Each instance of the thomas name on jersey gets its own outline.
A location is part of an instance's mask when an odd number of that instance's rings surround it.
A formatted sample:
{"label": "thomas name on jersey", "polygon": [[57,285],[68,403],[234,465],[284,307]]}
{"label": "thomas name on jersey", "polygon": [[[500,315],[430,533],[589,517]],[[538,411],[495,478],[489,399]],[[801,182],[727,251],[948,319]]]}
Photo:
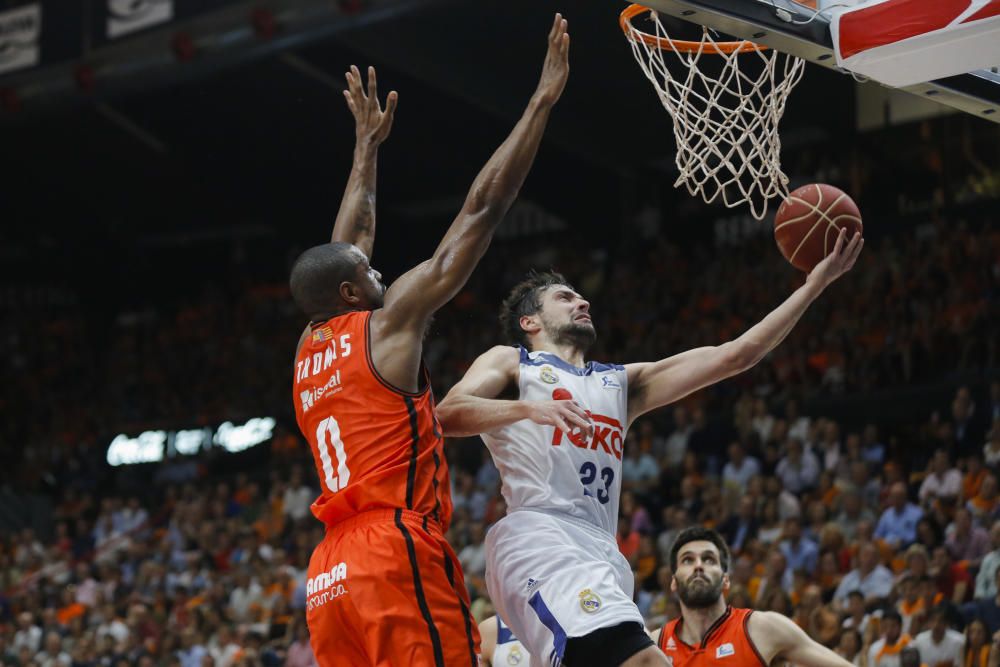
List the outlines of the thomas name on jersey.
{"label": "thomas name on jersey", "polygon": [[351,355],[351,334],[340,335],[338,355],[337,341],[330,341],[325,350],[318,351],[298,362],[296,366],[296,383],[300,382],[305,379],[316,375],[330,368],[335,360]]}

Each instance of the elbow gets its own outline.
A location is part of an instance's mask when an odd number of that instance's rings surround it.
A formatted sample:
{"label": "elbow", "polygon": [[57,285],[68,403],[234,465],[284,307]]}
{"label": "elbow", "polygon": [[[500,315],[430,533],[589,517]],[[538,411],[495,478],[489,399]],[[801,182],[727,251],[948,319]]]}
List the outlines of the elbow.
{"label": "elbow", "polygon": [[735,375],[751,368],[761,359],[763,355],[758,353],[750,343],[737,339],[721,346],[720,351],[722,355],[722,364],[729,375]]}

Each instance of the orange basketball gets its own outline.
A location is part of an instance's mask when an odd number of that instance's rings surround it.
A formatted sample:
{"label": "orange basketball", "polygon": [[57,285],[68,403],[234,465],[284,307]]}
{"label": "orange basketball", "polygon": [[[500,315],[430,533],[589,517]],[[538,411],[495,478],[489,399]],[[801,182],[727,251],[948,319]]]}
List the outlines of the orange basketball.
{"label": "orange basketball", "polygon": [[837,188],[826,184],[810,184],[801,187],[792,192],[779,208],[775,216],[774,225],[775,240],[782,253],[791,264],[807,273],[833,250],[840,228],[846,227],[848,242],[855,232],[864,231],[860,213],[854,201],[846,194]]}

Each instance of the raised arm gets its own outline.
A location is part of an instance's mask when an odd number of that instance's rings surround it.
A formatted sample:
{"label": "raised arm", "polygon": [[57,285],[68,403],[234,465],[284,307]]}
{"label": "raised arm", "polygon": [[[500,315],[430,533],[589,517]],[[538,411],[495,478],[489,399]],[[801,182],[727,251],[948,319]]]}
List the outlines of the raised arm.
{"label": "raised arm", "polygon": [[371,259],[375,235],[376,179],[377,154],[379,145],[389,136],[398,99],[398,94],[394,90],[387,95],[386,106],[384,112],[379,104],[375,69],[369,66],[367,95],[361,83],[361,76],[357,67],[352,65],[350,71],[345,74],[348,87],[343,93],[356,124],[356,141],[352,168],[335,223],[331,241],[353,243]]}
{"label": "raised arm", "polygon": [[813,640],[795,623],[783,615],[773,612],[753,612],[748,621],[748,631],[751,639],[767,665],[778,659],[803,667],[851,667],[851,663],[842,658],[832,651]]}
{"label": "raised arm", "polygon": [[569,73],[568,59],[569,41],[566,21],[557,14],[548,38],[548,49],[540,81],[522,117],[508,137],[490,158],[473,183],[461,211],[448,230],[431,258],[400,277],[386,293],[383,316],[396,327],[422,332],[426,321],[434,312],[453,297],[464,285],[487,248],[497,227],[515,200],[533,162],[552,108],[562,93]]}
{"label": "raised arm", "polygon": [[451,390],[437,408],[437,415],[445,436],[460,437],[486,433],[524,419],[530,419],[538,424],[549,425],[568,433],[575,429],[589,429],[591,425],[585,411],[572,400],[532,401],[496,399],[510,387],[516,387],[518,380],[518,351],[512,347],[496,346],[478,357],[463,377]]}
{"label": "raised arm", "polygon": [[693,392],[751,368],[787,336],[809,306],[828,285],[845,273],[853,266],[863,246],[863,239],[857,234],[847,243],[845,230],[841,230],[833,251],[810,272],[804,285],[758,323],[737,338],[718,346],[693,349],[656,362],[630,364],[626,366],[629,387],[628,412],[630,423],[644,413],[675,401]]}

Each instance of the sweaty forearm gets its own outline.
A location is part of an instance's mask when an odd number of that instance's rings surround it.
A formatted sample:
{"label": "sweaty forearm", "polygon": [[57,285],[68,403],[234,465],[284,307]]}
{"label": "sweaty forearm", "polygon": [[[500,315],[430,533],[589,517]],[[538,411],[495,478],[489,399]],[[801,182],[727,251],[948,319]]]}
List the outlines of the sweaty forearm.
{"label": "sweaty forearm", "polygon": [[437,407],[437,415],[445,436],[452,437],[463,437],[486,433],[519,421],[528,417],[526,403],[516,400],[506,400],[490,399],[467,395],[449,396]]}
{"label": "sweaty forearm", "polygon": [[797,323],[808,307],[822,292],[822,287],[808,280],[805,284],[799,288],[787,299],[759,322],[744,333],[733,342],[736,348],[736,353],[744,369],[754,365],[784,340]]}
{"label": "sweaty forearm", "polygon": [[499,215],[488,217],[493,224],[497,224],[515,200],[533,163],[548,121],[552,107],[550,103],[543,101],[536,95],[532,97],[523,115],[509,136],[494,153],[475,179],[469,193],[465,209],[471,213],[494,209]]}
{"label": "sweaty forearm", "polygon": [[354,159],[352,169],[345,190],[330,241],[352,243],[357,246],[370,257],[374,239],[375,229],[376,180],[377,164],[377,147],[369,145],[360,140],[354,151]]}

